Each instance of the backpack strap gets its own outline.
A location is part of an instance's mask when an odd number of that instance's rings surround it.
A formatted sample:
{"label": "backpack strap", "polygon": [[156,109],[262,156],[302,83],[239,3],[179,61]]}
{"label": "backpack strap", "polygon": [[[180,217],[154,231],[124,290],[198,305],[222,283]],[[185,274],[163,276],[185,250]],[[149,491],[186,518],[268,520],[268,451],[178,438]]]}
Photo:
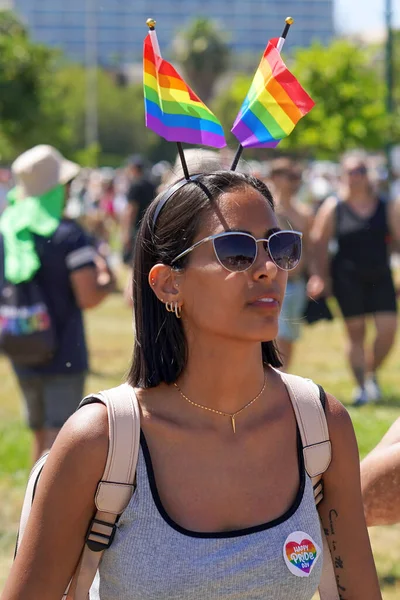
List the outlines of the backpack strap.
{"label": "backpack strap", "polygon": [[30,473],[25,493],[21,514],[15,549],[14,559],[18,551],[25,531],[32,505],[36,490],[37,484],[49,453],[45,453],[34,465]]}
{"label": "backpack strap", "polygon": [[98,485],[95,497],[97,511],[89,526],[85,541],[85,545],[77,568],[70,584],[63,598],[70,600],[87,600],[89,591],[95,576],[104,551],[109,548],[115,535],[118,519],[129,503],[135,488],[135,475],[138,457],[140,438],[140,413],[138,401],[132,387],[126,383],[118,387],[104,391],[96,395],[88,396],[81,402],[80,407],[94,402],[101,402],[107,407],[109,427],[109,447],[106,465],[102,479]]}
{"label": "backpack strap", "polygon": [[327,469],[331,461],[331,444],[324,409],[320,397],[320,389],[315,383],[308,379],[284,373],[279,373],[288,391],[291,400],[302,442],[305,467],[308,474],[312,480],[316,505],[323,499],[323,493],[322,475]]}
{"label": "backpack strap", "polygon": [[[331,461],[331,445],[325,413],[321,400],[321,389],[311,380],[280,372],[280,376],[285,384],[291,400],[302,442],[305,468],[313,483],[315,501],[316,505],[323,499],[323,486],[322,475],[328,468]],[[330,551],[323,528],[321,523],[321,532],[323,544],[323,563],[322,574],[319,587],[320,600],[339,600],[339,596]]]}

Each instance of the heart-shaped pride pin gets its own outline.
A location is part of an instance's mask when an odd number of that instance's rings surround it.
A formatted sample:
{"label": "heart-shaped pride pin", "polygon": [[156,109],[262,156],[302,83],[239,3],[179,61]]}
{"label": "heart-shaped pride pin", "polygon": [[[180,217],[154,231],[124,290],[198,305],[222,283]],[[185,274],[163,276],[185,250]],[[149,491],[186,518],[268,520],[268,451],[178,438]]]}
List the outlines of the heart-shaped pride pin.
{"label": "heart-shaped pride pin", "polygon": [[321,553],[319,546],[314,541],[306,532],[297,531],[290,534],[285,541],[283,548],[283,556],[286,564],[291,573],[299,577],[308,577]]}

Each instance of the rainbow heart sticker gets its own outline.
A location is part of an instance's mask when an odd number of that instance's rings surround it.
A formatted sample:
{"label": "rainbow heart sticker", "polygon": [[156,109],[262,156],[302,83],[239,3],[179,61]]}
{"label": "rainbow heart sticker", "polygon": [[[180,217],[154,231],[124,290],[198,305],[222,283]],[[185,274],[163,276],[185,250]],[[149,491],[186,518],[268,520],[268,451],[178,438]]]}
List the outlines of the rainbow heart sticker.
{"label": "rainbow heart sticker", "polygon": [[285,541],[283,548],[283,556],[286,564],[291,573],[299,577],[308,577],[315,565],[321,553],[319,546],[312,540],[311,536],[304,532],[297,531],[290,534]]}

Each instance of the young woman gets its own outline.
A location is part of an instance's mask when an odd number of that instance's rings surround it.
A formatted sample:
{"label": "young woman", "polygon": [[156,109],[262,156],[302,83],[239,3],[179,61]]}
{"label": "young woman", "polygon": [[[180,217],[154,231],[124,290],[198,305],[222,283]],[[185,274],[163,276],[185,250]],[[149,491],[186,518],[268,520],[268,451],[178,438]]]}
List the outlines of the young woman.
{"label": "young woman", "polygon": [[[400,238],[399,202],[386,203],[378,197],[369,180],[367,168],[363,158],[357,155],[350,155],[343,160],[342,186],[338,197],[331,197],[327,199],[317,213],[312,234],[314,242],[315,274],[309,281],[308,292],[315,297],[332,292],[337,300],[344,318],[348,340],[347,355],[355,379],[358,385],[354,393],[354,404],[360,405],[381,399],[381,392],[377,379],[377,372],[393,346],[397,326],[396,309],[396,296],[390,268],[390,241],[398,242]],[[366,316],[373,316],[376,334],[372,348],[366,348]],[[328,248],[331,239],[337,239],[337,251],[330,262]]]}
{"label": "young woman", "polygon": [[[280,364],[273,342],[278,330],[278,318],[285,291],[287,272],[300,258],[299,236],[294,232],[279,232],[269,189],[257,179],[230,171],[204,175],[156,198],[147,212],[139,234],[134,267],[135,349],[129,382],[135,387],[141,409],[142,436],[137,473],[137,489],[119,524],[113,545],[105,552],[91,600],[197,599],[274,599],[311,600],[318,587],[323,559],[320,554],[313,569],[301,576],[283,557],[284,545],[298,532],[304,532],[317,548],[322,546],[319,518],[314,502],[312,483],[305,472],[292,405],[278,370]],[[75,566],[94,507],[94,494],[105,465],[108,442],[107,415],[104,406],[95,404],[78,410],[60,433],[43,472],[23,542],[4,593],[3,600],[59,600]],[[326,412],[333,449],[331,464],[324,477],[325,496],[318,511],[330,536],[339,589],[346,600],[377,600],[381,598],[362,508],[357,446],[350,418],[341,404],[328,394]]]}

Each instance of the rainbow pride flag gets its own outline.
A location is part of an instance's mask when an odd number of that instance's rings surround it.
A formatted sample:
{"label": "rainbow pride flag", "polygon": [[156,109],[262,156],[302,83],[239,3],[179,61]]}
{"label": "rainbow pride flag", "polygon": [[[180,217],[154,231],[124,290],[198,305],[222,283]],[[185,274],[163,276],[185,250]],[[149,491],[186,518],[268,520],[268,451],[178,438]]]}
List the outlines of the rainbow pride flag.
{"label": "rainbow pride flag", "polygon": [[242,146],[250,148],[275,147],[280,141],[291,133],[298,121],[310,111],[314,105],[313,101],[285,65],[276,46],[279,38],[269,41],[248,93],[231,130]]}
{"label": "rainbow pride flag", "polygon": [[144,74],[145,119],[147,126],[159,135],[169,141],[203,145],[219,148],[226,146],[223,129],[219,121],[182,79],[172,65],[159,56],[157,43],[153,43],[153,32],[149,32],[144,42],[144,61],[143,66]]}

